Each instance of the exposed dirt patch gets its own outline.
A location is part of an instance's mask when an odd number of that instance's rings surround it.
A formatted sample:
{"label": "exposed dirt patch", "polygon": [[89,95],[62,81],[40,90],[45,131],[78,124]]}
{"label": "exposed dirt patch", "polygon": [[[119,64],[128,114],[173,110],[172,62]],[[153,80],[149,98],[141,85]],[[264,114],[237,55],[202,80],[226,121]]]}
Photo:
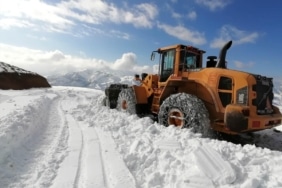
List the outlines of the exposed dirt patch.
{"label": "exposed dirt patch", "polygon": [[13,89],[17,90],[35,88],[47,87],[51,87],[46,78],[36,73],[28,71],[2,62],[0,62],[0,89],[5,89],[5,90],[9,89]]}

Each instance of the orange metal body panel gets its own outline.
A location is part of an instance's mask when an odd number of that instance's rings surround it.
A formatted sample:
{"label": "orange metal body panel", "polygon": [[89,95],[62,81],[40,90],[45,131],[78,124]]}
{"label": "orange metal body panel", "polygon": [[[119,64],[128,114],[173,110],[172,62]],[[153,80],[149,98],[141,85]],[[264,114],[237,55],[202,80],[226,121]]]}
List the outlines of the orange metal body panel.
{"label": "orange metal body panel", "polygon": [[133,88],[135,93],[136,101],[137,104],[147,104],[148,101],[147,100],[146,90],[145,87],[139,86],[133,86]]}

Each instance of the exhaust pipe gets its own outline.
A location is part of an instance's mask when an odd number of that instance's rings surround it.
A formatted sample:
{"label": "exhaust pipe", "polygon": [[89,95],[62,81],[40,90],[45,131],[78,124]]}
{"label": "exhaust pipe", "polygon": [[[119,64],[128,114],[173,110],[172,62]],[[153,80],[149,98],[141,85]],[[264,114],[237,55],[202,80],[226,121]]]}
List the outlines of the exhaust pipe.
{"label": "exhaust pipe", "polygon": [[216,65],[217,68],[227,68],[225,62],[227,61],[225,61],[227,50],[231,47],[232,43],[232,41],[230,41],[226,43],[221,50],[218,58],[219,59]]}

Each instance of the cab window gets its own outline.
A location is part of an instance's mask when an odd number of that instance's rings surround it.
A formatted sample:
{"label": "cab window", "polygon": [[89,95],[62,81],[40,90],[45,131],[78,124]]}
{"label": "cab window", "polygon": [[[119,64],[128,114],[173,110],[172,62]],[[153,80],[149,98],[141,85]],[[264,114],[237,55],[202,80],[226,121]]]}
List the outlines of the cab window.
{"label": "cab window", "polygon": [[181,50],[180,59],[180,70],[194,69],[199,68],[200,64],[199,66],[199,59],[198,55],[193,53],[189,52],[183,50],[182,52]]}
{"label": "cab window", "polygon": [[186,57],[187,64],[187,68],[190,69],[197,68],[197,58],[195,54],[188,54],[188,57]]}
{"label": "cab window", "polygon": [[167,51],[162,54],[161,63],[161,74],[160,81],[163,82],[167,80],[169,76],[173,73],[173,68],[175,56],[175,50],[170,50],[168,51]]}
{"label": "cab window", "polygon": [[223,76],[221,77],[220,78],[218,88],[219,97],[221,101],[223,107],[225,107],[229,104],[232,103],[232,88],[233,86],[232,79],[228,77]]}

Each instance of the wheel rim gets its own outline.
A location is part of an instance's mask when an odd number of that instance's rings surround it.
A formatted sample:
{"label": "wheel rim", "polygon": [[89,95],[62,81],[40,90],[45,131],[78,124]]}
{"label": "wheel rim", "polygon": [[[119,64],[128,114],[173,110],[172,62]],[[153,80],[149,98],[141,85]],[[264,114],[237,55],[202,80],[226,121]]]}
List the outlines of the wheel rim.
{"label": "wheel rim", "polygon": [[184,120],[184,116],[183,112],[178,109],[174,108],[170,110],[168,114],[168,124],[171,125],[175,125],[177,127],[183,127],[185,121]]}
{"label": "wheel rim", "polygon": [[127,101],[125,100],[123,100],[121,106],[123,110],[126,110],[128,108]]}

